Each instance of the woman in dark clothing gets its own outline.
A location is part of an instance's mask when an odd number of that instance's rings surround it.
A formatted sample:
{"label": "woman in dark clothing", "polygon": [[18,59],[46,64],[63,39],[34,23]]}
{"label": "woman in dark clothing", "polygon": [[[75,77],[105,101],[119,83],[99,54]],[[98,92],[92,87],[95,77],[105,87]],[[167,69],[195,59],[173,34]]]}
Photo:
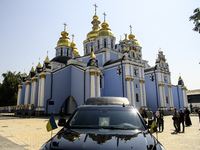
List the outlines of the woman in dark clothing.
{"label": "woman in dark clothing", "polygon": [[189,114],[190,114],[190,110],[189,112],[188,108],[186,108],[185,112],[184,112],[186,117],[185,122],[186,126],[188,126],[192,125]]}
{"label": "woman in dark clothing", "polygon": [[159,114],[157,118],[158,122],[159,130],[160,133],[160,129],[161,127],[163,133],[164,128],[164,120],[163,115],[159,109]]}

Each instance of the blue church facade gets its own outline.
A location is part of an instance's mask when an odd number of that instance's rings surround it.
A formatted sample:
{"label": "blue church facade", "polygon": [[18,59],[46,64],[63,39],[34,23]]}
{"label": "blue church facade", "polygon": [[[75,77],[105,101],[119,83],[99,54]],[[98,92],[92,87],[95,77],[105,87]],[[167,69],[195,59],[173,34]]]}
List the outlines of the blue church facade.
{"label": "blue church facade", "polygon": [[170,111],[175,107],[183,109],[188,106],[186,92],[186,88],[180,76],[179,78],[178,85],[172,85],[169,67],[162,51],[159,51],[155,66],[149,66],[147,61],[142,59],[142,49],[132,32],[132,28],[130,25],[130,35],[125,34],[125,38],[116,43],[116,39],[104,17],[104,21],[101,25],[100,29],[100,22],[95,10],[92,22],[92,30],[87,34],[87,38],[83,41],[84,49],[84,55],[80,56],[73,39],[71,42],[66,29],[66,24],[61,34],[61,36],[57,43],[57,47],[55,49],[55,57],[50,60],[47,55],[42,67],[39,62],[35,69],[32,67],[28,76],[24,73],[22,77],[23,81],[18,88],[18,95],[17,108],[33,106],[37,114],[50,114],[54,111],[57,115],[61,107],[64,108],[65,114],[70,114],[80,105],[84,104],[87,98],[92,97],[112,96],[117,97],[127,97],[131,104],[138,109],[143,108],[147,109],[150,108],[155,112],[159,108],[165,111]]}

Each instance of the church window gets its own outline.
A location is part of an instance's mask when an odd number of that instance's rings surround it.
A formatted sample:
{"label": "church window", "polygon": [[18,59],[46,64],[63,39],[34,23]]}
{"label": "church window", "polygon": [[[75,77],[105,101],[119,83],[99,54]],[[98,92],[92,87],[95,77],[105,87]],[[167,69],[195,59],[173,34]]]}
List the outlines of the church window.
{"label": "church window", "polygon": [[61,57],[63,54],[63,48],[61,48]]}
{"label": "church window", "polygon": [[133,57],[135,57],[135,53],[133,51]]}
{"label": "church window", "polygon": [[93,45],[91,45],[91,52],[95,51],[93,49]]}
{"label": "church window", "polygon": [[104,39],[104,48],[106,48],[106,39]]}
{"label": "church window", "polygon": [[86,45],[86,54],[88,54],[88,49]]}
{"label": "church window", "polygon": [[113,40],[111,40],[111,47],[113,50]]}
{"label": "church window", "polygon": [[103,75],[100,75],[100,88],[104,89],[102,88],[105,88],[103,86],[104,78],[103,80]]}
{"label": "church window", "polygon": [[117,45],[115,45],[115,49],[117,49]]}
{"label": "church window", "polygon": [[138,88],[138,84],[136,84],[136,88]]}
{"label": "church window", "polygon": [[97,41],[98,45],[98,49],[100,49],[100,44],[99,40]]}
{"label": "church window", "polygon": [[138,75],[138,71],[136,67],[135,66],[134,73],[136,77]]}
{"label": "church window", "polygon": [[136,102],[139,102],[139,95],[140,94],[136,93]]}
{"label": "church window", "polygon": [[168,97],[166,97],[166,103],[170,103],[168,101]]}
{"label": "church window", "polygon": [[67,48],[66,52],[67,50],[67,56],[69,56],[69,48]]}

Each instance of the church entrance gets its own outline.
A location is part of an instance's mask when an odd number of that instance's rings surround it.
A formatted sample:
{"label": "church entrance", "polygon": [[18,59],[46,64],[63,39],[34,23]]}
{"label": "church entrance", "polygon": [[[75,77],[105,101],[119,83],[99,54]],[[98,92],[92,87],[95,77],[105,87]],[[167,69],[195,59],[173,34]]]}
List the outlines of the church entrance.
{"label": "church entrance", "polygon": [[69,96],[62,105],[62,108],[64,108],[64,114],[67,115],[72,114],[77,107],[77,104],[74,98],[72,97],[74,96]]}

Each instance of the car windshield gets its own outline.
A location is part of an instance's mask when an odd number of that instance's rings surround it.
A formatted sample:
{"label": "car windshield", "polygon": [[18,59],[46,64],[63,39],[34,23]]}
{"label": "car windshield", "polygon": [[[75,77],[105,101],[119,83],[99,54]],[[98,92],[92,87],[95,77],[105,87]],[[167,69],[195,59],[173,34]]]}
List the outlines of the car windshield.
{"label": "car windshield", "polygon": [[126,130],[132,129],[145,130],[145,128],[137,112],[137,111],[132,108],[122,107],[113,108],[105,107],[92,107],[94,108],[88,107],[84,107],[79,109],[78,110],[71,119],[68,124],[70,128],[88,128],[97,129],[101,128],[106,129],[122,129]]}

